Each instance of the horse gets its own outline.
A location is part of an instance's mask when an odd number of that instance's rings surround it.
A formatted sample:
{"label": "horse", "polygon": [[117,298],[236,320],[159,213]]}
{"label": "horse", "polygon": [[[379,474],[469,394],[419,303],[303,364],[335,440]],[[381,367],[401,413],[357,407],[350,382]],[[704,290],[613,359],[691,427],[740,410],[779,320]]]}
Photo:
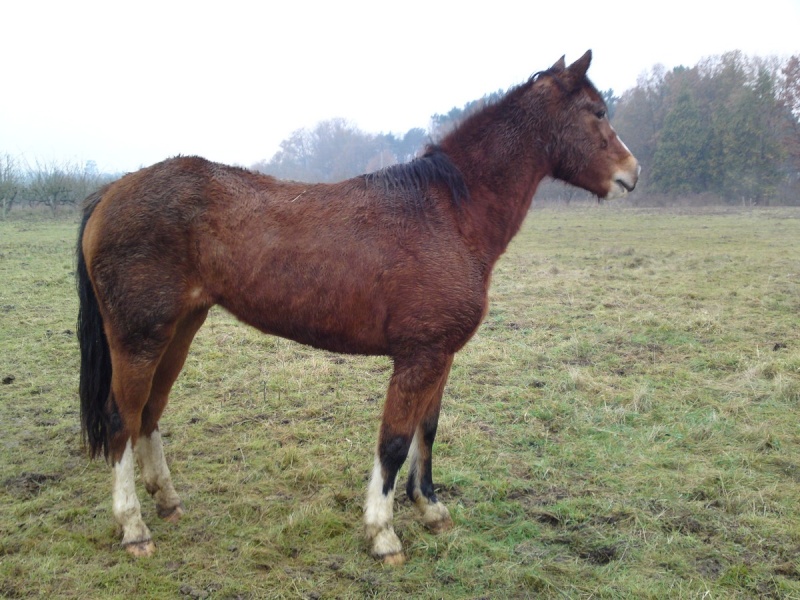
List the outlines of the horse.
{"label": "horse", "polygon": [[186,510],[173,485],[164,454],[158,424],[195,335],[213,305],[219,305],[244,322],[264,332],[329,351],[361,355],[387,355],[393,361],[364,508],[364,527],[371,554],[389,565],[406,560],[392,521],[397,470],[410,461],[406,492],[427,528],[436,534],[453,526],[448,509],[436,497],[432,474],[432,453],[446,381],[455,355],[475,333],[487,312],[487,296],[493,267],[519,229],[541,180],[551,176],[610,200],[634,189],[641,168],[611,127],[603,98],[587,77],[592,51],[568,66],[563,58],[471,115],[412,161],[329,185],[288,181],[190,156],[177,156],[124,176],[89,196],[84,203],[77,252],[78,323],[82,438],[92,458],[103,455],[113,468],[113,514],[122,531],[121,546],[134,556],[150,556],[156,549],[135,492],[135,462],[160,517],[174,523]]}

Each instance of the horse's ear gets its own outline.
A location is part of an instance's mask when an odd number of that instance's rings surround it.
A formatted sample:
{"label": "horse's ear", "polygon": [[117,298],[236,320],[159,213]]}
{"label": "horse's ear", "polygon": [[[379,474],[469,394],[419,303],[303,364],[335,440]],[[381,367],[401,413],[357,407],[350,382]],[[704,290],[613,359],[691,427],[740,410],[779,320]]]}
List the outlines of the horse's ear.
{"label": "horse's ear", "polygon": [[565,56],[563,54],[562,56],[550,69],[550,71],[561,73],[565,68],[566,66],[565,60]]}
{"label": "horse's ear", "polygon": [[587,52],[579,59],[566,68],[566,70],[562,79],[568,90],[573,91],[579,87],[585,78],[592,59],[592,54],[591,50],[587,50]]}

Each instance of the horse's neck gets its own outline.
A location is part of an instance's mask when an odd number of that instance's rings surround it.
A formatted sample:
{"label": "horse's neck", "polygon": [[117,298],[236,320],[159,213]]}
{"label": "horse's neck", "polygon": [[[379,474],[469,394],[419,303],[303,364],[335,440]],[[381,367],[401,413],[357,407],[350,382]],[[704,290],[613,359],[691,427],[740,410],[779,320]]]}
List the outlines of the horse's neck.
{"label": "horse's neck", "polygon": [[470,193],[470,199],[462,209],[462,231],[472,249],[490,269],[518,231],[528,211],[535,191],[542,179],[550,173],[551,169],[546,159],[543,147],[535,148],[528,144],[518,135],[511,136],[495,127],[484,127],[482,131],[474,132],[470,136],[459,132],[443,142],[442,146],[463,174]]}

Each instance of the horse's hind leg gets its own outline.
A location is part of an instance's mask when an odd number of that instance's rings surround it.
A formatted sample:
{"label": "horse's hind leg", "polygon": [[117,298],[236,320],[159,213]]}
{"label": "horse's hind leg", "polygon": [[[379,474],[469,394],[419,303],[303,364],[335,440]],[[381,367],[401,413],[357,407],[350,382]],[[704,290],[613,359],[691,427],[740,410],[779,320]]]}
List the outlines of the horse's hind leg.
{"label": "horse's hind leg", "polygon": [[155,373],[149,398],[143,410],[140,436],[135,447],[135,455],[140,468],[143,481],[148,493],[154,498],[158,515],[169,522],[177,522],[184,513],[184,507],[173,485],[169,469],[164,456],[162,441],[158,426],[158,422],[167,403],[169,393],[183,366],[194,336],[205,320],[208,310],[203,309],[190,314],[178,322],[174,336],[162,356]]}
{"label": "horse's hind leg", "polygon": [[122,547],[135,556],[148,556],[155,550],[150,531],[142,519],[141,510],[135,488],[134,469],[134,453],[133,449],[140,432],[142,410],[148,398],[157,358],[150,361],[133,360],[123,352],[116,351],[112,345],[111,351],[114,368],[111,385],[112,391],[109,404],[110,438],[109,442],[110,457],[113,467],[113,513],[122,530]]}
{"label": "horse's hind leg", "polygon": [[[113,482],[113,513],[122,530],[122,546],[134,556],[149,556],[155,549],[150,531],[142,519],[141,508],[135,491],[134,464],[137,458],[141,464],[146,485],[160,495],[159,499],[166,506],[180,506],[180,501],[172,486],[164,460],[159,436],[152,435],[165,404],[168,391],[181,366],[193,334],[203,321],[198,316],[189,322],[195,327],[179,327],[184,321],[147,319],[146,336],[106,323],[112,365],[111,395],[107,405],[109,428],[109,452],[114,471]],[[165,359],[169,348],[174,346],[183,349],[183,353],[174,353]],[[184,335],[187,328],[192,335]],[[129,317],[129,321],[138,322]]]}
{"label": "horse's hind leg", "polygon": [[155,429],[148,435],[140,435],[135,448],[135,456],[141,470],[141,474],[147,491],[154,498],[158,515],[162,518],[173,523],[178,521],[184,513],[184,507],[172,483],[170,471],[167,466],[163,451],[163,446],[159,430]]}
{"label": "horse's hind leg", "polygon": [[404,560],[402,545],[393,528],[393,505],[396,476],[406,457],[423,415],[427,414],[428,405],[444,385],[451,359],[443,354],[418,358],[412,361],[396,359],[394,372],[388,390],[373,470],[367,492],[364,517],[366,534],[371,546],[371,554],[389,564],[401,564]]}
{"label": "horse's hind leg", "polygon": [[439,533],[448,529],[453,525],[448,509],[436,498],[432,476],[432,448],[437,430],[442,397],[453,357],[450,356],[445,370],[421,420],[415,432],[409,452],[409,476],[406,490],[409,499],[413,501],[420,511],[423,524],[434,533]]}

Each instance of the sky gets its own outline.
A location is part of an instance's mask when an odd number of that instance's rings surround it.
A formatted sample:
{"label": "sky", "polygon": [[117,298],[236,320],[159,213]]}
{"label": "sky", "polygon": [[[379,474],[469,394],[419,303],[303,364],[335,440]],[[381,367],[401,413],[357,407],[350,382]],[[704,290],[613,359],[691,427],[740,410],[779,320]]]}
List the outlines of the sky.
{"label": "sky", "polygon": [[403,133],[413,127],[427,128],[431,116],[526,80],[534,72],[548,68],[563,54],[570,63],[591,48],[594,56],[589,75],[598,88],[623,93],[656,64],[694,66],[702,59],[737,49],[753,57],[800,55],[800,0],[763,0],[752,2],[615,0],[611,2],[496,0],[484,2],[417,0],[390,2],[350,0],[268,2],[229,0],[223,2],[177,1],[0,0],[0,155],[9,154],[28,166],[95,162],[101,172],[128,172],[178,154],[197,154],[215,161],[246,166],[271,158],[291,132],[331,118],[344,118],[363,131]]}

